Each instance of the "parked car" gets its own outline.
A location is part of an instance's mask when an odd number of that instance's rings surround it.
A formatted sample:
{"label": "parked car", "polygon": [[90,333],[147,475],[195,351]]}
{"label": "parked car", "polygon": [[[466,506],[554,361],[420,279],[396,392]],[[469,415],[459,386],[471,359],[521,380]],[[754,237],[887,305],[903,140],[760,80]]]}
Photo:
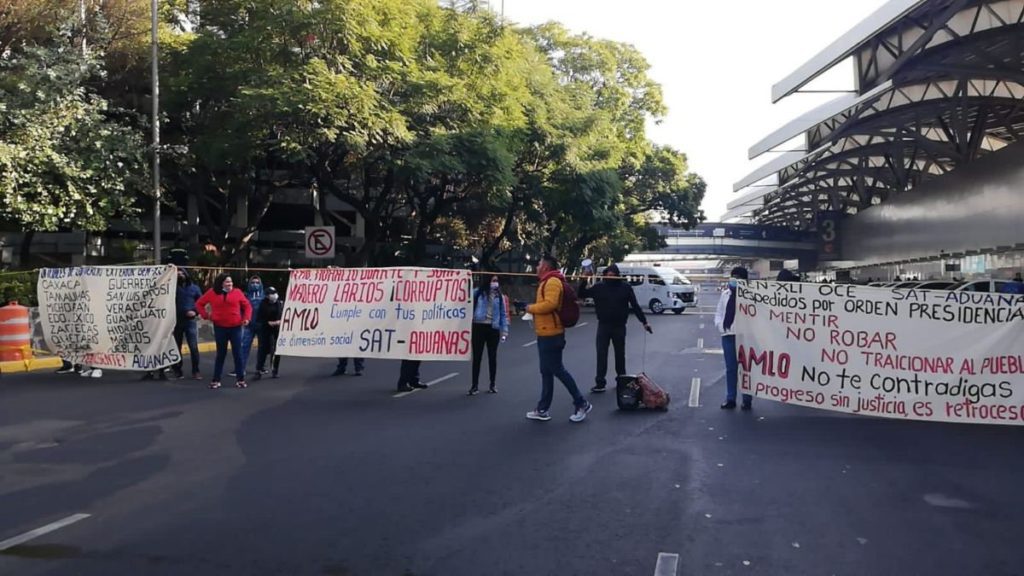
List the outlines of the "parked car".
{"label": "parked car", "polygon": [[956,285],[951,290],[990,293],[1001,293],[1006,286],[1010,282],[1006,280],[1000,280],[984,279],[964,282]]}
{"label": "parked car", "polygon": [[959,284],[953,281],[926,281],[918,284],[914,289],[935,290],[951,290]]}

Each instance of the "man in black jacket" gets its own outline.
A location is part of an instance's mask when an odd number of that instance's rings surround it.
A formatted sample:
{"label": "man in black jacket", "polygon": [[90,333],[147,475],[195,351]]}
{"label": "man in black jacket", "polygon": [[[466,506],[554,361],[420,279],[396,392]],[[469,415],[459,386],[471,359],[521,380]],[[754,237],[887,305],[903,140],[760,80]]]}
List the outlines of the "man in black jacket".
{"label": "man in black jacket", "polygon": [[593,298],[598,320],[596,341],[597,357],[597,372],[594,387],[590,390],[596,394],[606,391],[606,379],[608,350],[609,342],[613,345],[615,358],[615,370],[617,376],[625,375],[625,348],[626,324],[631,310],[649,333],[653,333],[630,285],[622,281],[618,267],[614,264],[605,269],[602,281],[589,288],[585,280],[579,287],[578,294],[580,298]]}

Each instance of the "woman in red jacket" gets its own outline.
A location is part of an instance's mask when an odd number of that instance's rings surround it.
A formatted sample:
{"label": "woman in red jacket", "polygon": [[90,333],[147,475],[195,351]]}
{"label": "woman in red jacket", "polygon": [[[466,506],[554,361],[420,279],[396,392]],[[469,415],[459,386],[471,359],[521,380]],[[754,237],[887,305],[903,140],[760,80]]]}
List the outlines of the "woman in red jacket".
{"label": "woman in red jacket", "polygon": [[249,324],[252,314],[251,305],[243,292],[234,288],[231,275],[221,273],[215,280],[212,287],[195,303],[202,318],[213,321],[216,346],[216,352],[214,372],[210,388],[215,389],[221,387],[221,378],[228,345],[230,341],[235,365],[236,387],[245,388],[245,367],[242,360],[242,327]]}

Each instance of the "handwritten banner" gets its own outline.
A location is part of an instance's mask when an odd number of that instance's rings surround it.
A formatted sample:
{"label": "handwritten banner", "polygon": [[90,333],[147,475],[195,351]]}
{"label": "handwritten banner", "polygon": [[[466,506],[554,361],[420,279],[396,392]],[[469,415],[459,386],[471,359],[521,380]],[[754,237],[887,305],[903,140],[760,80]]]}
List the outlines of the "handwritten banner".
{"label": "handwritten banner", "polygon": [[181,359],[174,341],[176,271],[173,266],[114,266],[40,269],[37,287],[41,323],[46,343],[52,352],[69,361],[93,367],[118,370],[152,370],[171,366]]}
{"label": "handwritten banner", "polygon": [[284,356],[443,360],[469,360],[471,356],[471,276],[469,271],[419,268],[365,268],[361,269],[305,269],[291,271],[276,354]]}
{"label": "handwritten banner", "polygon": [[741,391],[776,401],[850,413],[905,419],[952,422],[1024,425],[1024,302],[1024,295],[876,288],[848,285],[753,282],[738,287],[736,325]]}

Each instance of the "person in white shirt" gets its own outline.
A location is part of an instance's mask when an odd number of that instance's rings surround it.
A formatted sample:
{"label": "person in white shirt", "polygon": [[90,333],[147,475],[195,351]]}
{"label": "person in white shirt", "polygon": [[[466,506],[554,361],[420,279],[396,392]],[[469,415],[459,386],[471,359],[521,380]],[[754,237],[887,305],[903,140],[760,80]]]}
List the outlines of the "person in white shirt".
{"label": "person in white shirt", "polygon": [[[738,383],[738,360],[735,334],[732,330],[736,311],[736,292],[738,280],[748,280],[748,271],[743,267],[736,267],[731,271],[728,286],[722,293],[716,310],[715,323],[722,335],[722,345],[726,369],[726,400],[720,407],[724,409],[735,409]],[[742,410],[748,410],[752,409],[752,396],[748,394],[742,394]]]}

